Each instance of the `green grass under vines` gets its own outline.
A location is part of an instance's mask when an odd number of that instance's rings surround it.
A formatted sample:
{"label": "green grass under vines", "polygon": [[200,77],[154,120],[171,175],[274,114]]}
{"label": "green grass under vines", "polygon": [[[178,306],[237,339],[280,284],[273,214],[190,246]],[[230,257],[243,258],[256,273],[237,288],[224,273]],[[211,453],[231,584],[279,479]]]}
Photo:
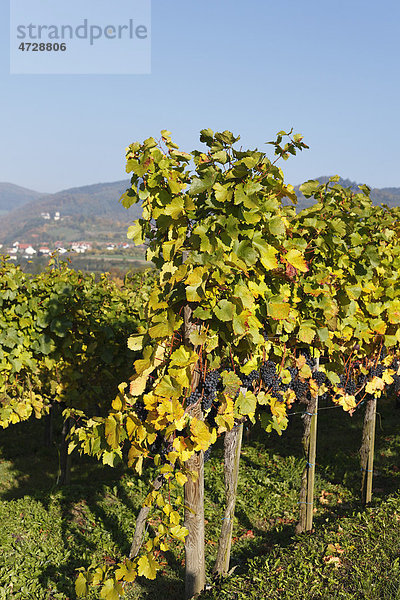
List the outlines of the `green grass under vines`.
{"label": "green grass under vines", "polygon": [[[232,574],[222,582],[212,582],[211,574],[223,512],[224,494],[222,448],[217,446],[206,466],[205,483],[206,548],[209,589],[203,594],[204,600],[241,599],[345,599],[391,600],[400,599],[400,460],[400,410],[395,410],[393,400],[379,402],[378,410],[373,505],[364,511],[359,503],[360,472],[357,453],[361,438],[362,409],[350,417],[339,409],[321,411],[318,426],[315,529],[313,533],[296,536],[294,532],[298,511],[298,492],[304,460],[301,451],[301,416],[292,416],[289,428],[280,438],[257,430],[245,433],[243,447],[231,560]],[[146,492],[151,473],[140,479],[123,470],[104,467],[88,458],[73,457],[72,485],[61,489],[57,486],[59,463],[57,444],[47,449],[43,446],[44,423],[33,420],[0,431],[0,599],[71,600],[75,598],[74,583],[77,567],[89,565],[93,558],[111,561],[128,553],[134,529],[136,515]],[[184,547],[178,547],[166,554],[164,569],[155,581],[141,580],[127,591],[127,600],[150,599],[174,600],[183,597]]]}

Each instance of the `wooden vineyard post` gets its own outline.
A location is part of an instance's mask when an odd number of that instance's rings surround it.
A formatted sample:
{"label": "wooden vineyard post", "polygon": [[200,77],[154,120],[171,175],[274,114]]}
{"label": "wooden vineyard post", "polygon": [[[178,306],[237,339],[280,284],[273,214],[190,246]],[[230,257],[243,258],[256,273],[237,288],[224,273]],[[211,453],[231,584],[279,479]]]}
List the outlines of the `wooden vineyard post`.
{"label": "wooden vineyard post", "polygon": [[213,573],[217,575],[224,575],[228,573],[229,569],[233,524],[236,499],[239,470],[240,456],[243,432],[243,424],[235,426],[231,431],[225,433],[224,446],[224,470],[225,482],[226,506],[222,522],[221,531],[219,539],[217,556],[214,568]]}
{"label": "wooden vineyard post", "polygon": [[361,496],[362,504],[366,505],[370,503],[372,499],[372,488],[373,476],[374,454],[375,434],[376,416],[376,407],[377,399],[371,396],[367,401],[364,419],[362,442],[360,451],[362,479],[361,486]]}
{"label": "wooden vineyard post", "polygon": [[[316,452],[317,426],[318,402],[318,395],[314,395],[307,404],[307,410],[304,415],[304,422],[303,445],[304,451],[307,458],[307,463],[304,469],[301,482],[299,502],[299,521],[296,527],[296,533],[301,533],[305,531],[311,531],[313,523],[314,495],[315,468]],[[319,359],[316,359],[315,371],[319,369]]]}
{"label": "wooden vineyard post", "polygon": [[[193,480],[189,475],[184,487],[185,527],[189,530],[185,540],[185,598],[189,599],[202,592],[205,586],[204,514],[204,454],[202,450],[194,454],[186,463],[187,468],[194,476]],[[190,333],[195,328],[191,322],[192,310],[189,304],[184,309],[184,337],[185,345],[192,346],[190,339]],[[195,403],[189,413],[198,419],[203,419],[201,404]],[[192,389],[196,389],[200,376],[196,363],[192,376]]]}
{"label": "wooden vineyard post", "polygon": [[44,438],[44,442],[45,446],[49,448],[53,444],[54,432],[54,415],[55,407],[52,402],[49,409],[49,413],[45,416],[44,421],[45,427]]}
{"label": "wooden vineyard post", "polygon": [[[130,550],[129,557],[131,560],[136,557],[139,551],[142,544],[146,524],[147,520],[150,510],[150,506],[142,506],[136,521],[136,525],[133,539]],[[163,477],[164,476],[160,475],[152,482],[151,487],[152,489],[157,491],[162,487],[163,483]]]}
{"label": "wooden vineyard post", "polygon": [[71,474],[71,455],[68,451],[69,442],[68,438],[71,428],[73,424],[73,420],[71,417],[67,417],[64,421],[62,431],[62,436],[60,452],[60,471],[59,478],[57,483],[62,486],[70,484]]}
{"label": "wooden vineyard post", "polygon": [[313,523],[314,493],[315,467],[316,453],[317,424],[318,404],[318,396],[317,394],[312,405],[312,412],[310,428],[309,451],[308,455],[307,472],[308,476],[307,479],[307,492],[306,515],[306,531],[311,531]]}

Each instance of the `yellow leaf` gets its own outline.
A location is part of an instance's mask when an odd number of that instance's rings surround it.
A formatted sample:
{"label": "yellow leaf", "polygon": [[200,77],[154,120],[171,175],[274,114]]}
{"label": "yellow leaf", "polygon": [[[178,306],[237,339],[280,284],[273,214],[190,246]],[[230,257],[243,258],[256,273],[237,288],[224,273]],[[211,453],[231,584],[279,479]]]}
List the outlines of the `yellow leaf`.
{"label": "yellow leaf", "polygon": [[342,406],[344,411],[350,412],[356,408],[356,401],[354,396],[345,393],[344,394],[342,390],[335,388],[335,391],[339,392],[338,393],[336,398],[334,397],[333,399],[335,403],[340,405]]}
{"label": "yellow leaf", "polygon": [[83,573],[81,571],[78,576],[75,582],[75,591],[78,597],[79,596],[86,596],[88,592],[87,580]]}
{"label": "yellow leaf", "polygon": [[132,561],[128,560],[124,563],[120,563],[118,568],[115,573],[116,579],[119,580],[123,580],[127,582],[132,582],[136,580],[137,574],[136,570]]}
{"label": "yellow leaf", "polygon": [[299,250],[295,249],[291,249],[284,257],[287,262],[299,271],[304,272],[308,272],[308,267],[306,262],[302,254]]}
{"label": "yellow leaf", "polygon": [[123,403],[121,398],[120,395],[117,395],[112,402],[112,407],[115,411],[119,412],[121,411],[123,407]]}
{"label": "yellow leaf", "polygon": [[181,472],[177,472],[175,475],[175,479],[176,479],[179,485],[183,486],[187,481],[187,476],[185,475]]}
{"label": "yellow leaf", "polygon": [[206,424],[202,421],[194,417],[191,422],[190,429],[192,434],[192,438],[196,445],[195,450],[206,450],[212,442],[211,441],[211,433]]}
{"label": "yellow leaf", "polygon": [[135,465],[135,471],[140,475],[142,474],[143,462],[143,456],[140,456],[137,460],[136,464]]}
{"label": "yellow leaf", "polygon": [[306,324],[302,324],[300,327],[298,334],[298,339],[302,342],[309,344],[311,344],[311,343],[315,336],[315,330],[310,326]]}
{"label": "yellow leaf", "polygon": [[171,536],[178,540],[182,542],[184,542],[186,537],[189,533],[187,528],[179,525],[176,525],[170,529]]}
{"label": "yellow leaf", "polygon": [[271,400],[270,406],[271,412],[273,415],[277,417],[278,423],[284,419],[286,418],[286,403],[284,402],[280,402],[275,398],[272,397]]}
{"label": "yellow leaf", "polygon": [[103,598],[105,600],[118,600],[123,593],[123,589],[121,584],[117,583],[114,579],[107,579],[102,587],[100,591],[100,598]]}
{"label": "yellow leaf", "polygon": [[391,369],[387,369],[389,370],[385,370],[382,375],[382,378],[385,383],[389,385],[393,383],[394,379],[393,380],[392,374],[394,374],[394,371]]}
{"label": "yellow leaf", "polygon": [[177,436],[173,441],[173,448],[180,453],[181,452],[185,449],[186,449],[187,445],[184,438],[181,436]]}
{"label": "yellow leaf", "polygon": [[144,335],[136,335],[129,336],[127,344],[129,349],[133,351],[136,351],[142,349],[143,345],[143,343]]}
{"label": "yellow leaf", "polygon": [[312,376],[311,368],[306,364],[304,364],[299,371],[299,375],[305,379],[310,379]]}
{"label": "yellow leaf", "polygon": [[169,520],[171,524],[178,525],[180,521],[180,516],[178,512],[176,511],[172,511],[169,516]]}
{"label": "yellow leaf", "polygon": [[169,546],[166,543],[162,542],[160,544],[160,549],[161,551],[165,551],[169,550]]}
{"label": "yellow leaf", "polygon": [[145,554],[140,557],[138,561],[138,575],[146,577],[148,579],[155,579],[157,570],[160,568],[158,564],[150,553]]}
{"label": "yellow leaf", "polygon": [[372,380],[368,382],[365,389],[367,393],[371,394],[375,394],[375,392],[379,392],[384,390],[385,386],[385,384],[384,380],[378,377],[374,376]]}
{"label": "yellow leaf", "polygon": [[289,315],[290,309],[290,305],[287,303],[279,301],[270,301],[267,306],[268,314],[272,319],[276,320],[287,319]]}
{"label": "yellow leaf", "polygon": [[148,376],[154,369],[153,365],[143,371],[139,375],[135,375],[131,381],[129,390],[131,395],[135,397],[140,396],[145,390],[148,379]]}

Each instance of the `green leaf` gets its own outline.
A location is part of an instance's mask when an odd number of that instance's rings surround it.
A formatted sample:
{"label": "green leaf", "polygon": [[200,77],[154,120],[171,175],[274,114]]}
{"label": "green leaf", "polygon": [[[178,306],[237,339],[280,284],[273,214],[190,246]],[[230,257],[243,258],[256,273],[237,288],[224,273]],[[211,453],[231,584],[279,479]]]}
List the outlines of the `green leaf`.
{"label": "green leaf", "polygon": [[281,217],[277,216],[271,218],[268,222],[268,228],[270,232],[272,235],[281,236],[285,234],[286,232],[286,227]]}
{"label": "green leaf", "polygon": [[109,466],[113,467],[120,463],[121,462],[121,458],[119,454],[115,451],[104,451],[102,455],[102,463]]}
{"label": "green leaf", "polygon": [[235,408],[238,413],[243,416],[249,416],[254,415],[256,409],[257,403],[257,399],[255,395],[248,390],[244,396],[241,391],[235,403]]}
{"label": "green leaf", "polygon": [[164,375],[154,390],[157,395],[167,398],[179,398],[182,393],[182,389],[181,385],[179,385],[177,381],[169,375]]}
{"label": "green leaf", "polygon": [[39,336],[39,350],[42,354],[47,355],[51,353],[55,348],[55,345],[52,339],[47,335],[43,335]]}
{"label": "green leaf", "polygon": [[260,260],[265,269],[270,270],[276,269],[279,265],[278,261],[276,257],[278,251],[272,246],[268,244],[261,238],[261,233],[253,237],[252,244],[258,251],[260,256]]}
{"label": "green leaf", "polygon": [[299,329],[298,336],[299,340],[308,344],[311,344],[315,336],[315,331],[312,327],[312,322],[305,322],[307,323],[302,323]]}
{"label": "green leaf", "polygon": [[223,150],[215,152],[212,154],[213,160],[219,162],[223,164],[227,163],[229,159],[228,158],[227,152]]}
{"label": "green leaf", "polygon": [[203,308],[199,305],[194,311],[193,313],[194,317],[195,317],[201,320],[207,320],[211,318],[212,317],[212,313],[210,309]]}
{"label": "green leaf", "polygon": [[128,227],[127,237],[128,239],[132,239],[135,245],[142,245],[144,241],[142,227],[139,221],[135,221],[134,224]]}
{"label": "green leaf", "polygon": [[254,265],[258,259],[258,255],[256,251],[252,246],[250,242],[245,240],[240,242],[236,250],[237,256],[242,260],[248,265]]}
{"label": "green leaf", "polygon": [[206,143],[210,148],[213,143],[214,139],[214,133],[211,129],[207,128],[209,129],[202,129],[200,132],[200,140],[202,143]]}
{"label": "green leaf", "polygon": [[231,145],[240,139],[240,135],[239,137],[235,137],[232,132],[226,130],[223,132],[216,132],[214,138],[215,136],[215,139],[227,145]]}
{"label": "green leaf", "polygon": [[57,318],[53,319],[50,326],[50,330],[58,336],[60,337],[64,337],[65,336],[67,332],[71,330],[73,323],[69,320],[64,320],[60,318]]}
{"label": "green leaf", "polygon": [[241,380],[238,375],[231,371],[223,371],[222,376],[224,391],[230,398],[235,398],[236,394],[240,388],[242,384]]}
{"label": "green leaf", "polygon": [[196,347],[197,346],[201,346],[206,342],[207,338],[207,336],[205,332],[204,332],[200,334],[197,330],[193,330],[190,334],[189,338],[191,343]]}
{"label": "green leaf", "polygon": [[318,328],[317,330],[317,334],[321,342],[325,343],[329,338],[329,332],[328,328],[324,327],[322,328]]}
{"label": "green leaf", "polygon": [[226,187],[217,182],[213,186],[215,197],[217,201],[223,203],[227,201],[227,199],[230,199],[232,192]]}
{"label": "green leaf", "polygon": [[320,183],[316,180],[308,180],[308,181],[300,185],[300,191],[306,198],[310,197],[315,194],[315,193],[320,185]]}
{"label": "green leaf", "polygon": [[233,320],[233,316],[235,311],[234,305],[226,299],[221,299],[218,303],[213,312],[217,317],[221,321],[225,322]]}

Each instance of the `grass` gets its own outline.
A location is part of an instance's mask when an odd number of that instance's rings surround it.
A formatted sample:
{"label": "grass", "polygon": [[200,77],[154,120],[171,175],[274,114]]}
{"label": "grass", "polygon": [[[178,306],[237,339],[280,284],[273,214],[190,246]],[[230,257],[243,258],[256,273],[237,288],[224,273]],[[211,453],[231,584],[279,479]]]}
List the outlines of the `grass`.
{"label": "grass", "polygon": [[[295,414],[282,438],[255,430],[244,436],[231,562],[233,573],[223,581],[213,582],[211,576],[223,511],[223,479],[222,446],[216,447],[205,469],[206,548],[209,589],[201,596],[204,600],[296,599],[400,600],[400,463],[400,411],[395,410],[393,401],[381,401],[378,410],[373,504],[365,511],[358,502],[360,475],[357,453],[361,438],[362,412],[358,411],[351,417],[339,410],[321,410],[318,425],[317,463],[315,495],[315,531],[297,537],[294,532],[298,511],[298,492],[304,460],[301,451],[301,417]],[[138,510],[145,495],[150,477],[138,479],[122,468],[112,469],[89,459],[73,458],[72,485],[61,489],[56,485],[59,466],[57,445],[46,449],[43,444],[44,424],[34,420],[0,432],[0,546],[2,558],[0,565],[0,599],[71,600],[75,598],[74,583],[77,567],[89,565],[93,557],[110,562],[128,553]],[[127,600],[183,598],[184,550],[178,545],[173,552],[166,553],[164,569],[155,581],[141,580],[127,591]]]}

